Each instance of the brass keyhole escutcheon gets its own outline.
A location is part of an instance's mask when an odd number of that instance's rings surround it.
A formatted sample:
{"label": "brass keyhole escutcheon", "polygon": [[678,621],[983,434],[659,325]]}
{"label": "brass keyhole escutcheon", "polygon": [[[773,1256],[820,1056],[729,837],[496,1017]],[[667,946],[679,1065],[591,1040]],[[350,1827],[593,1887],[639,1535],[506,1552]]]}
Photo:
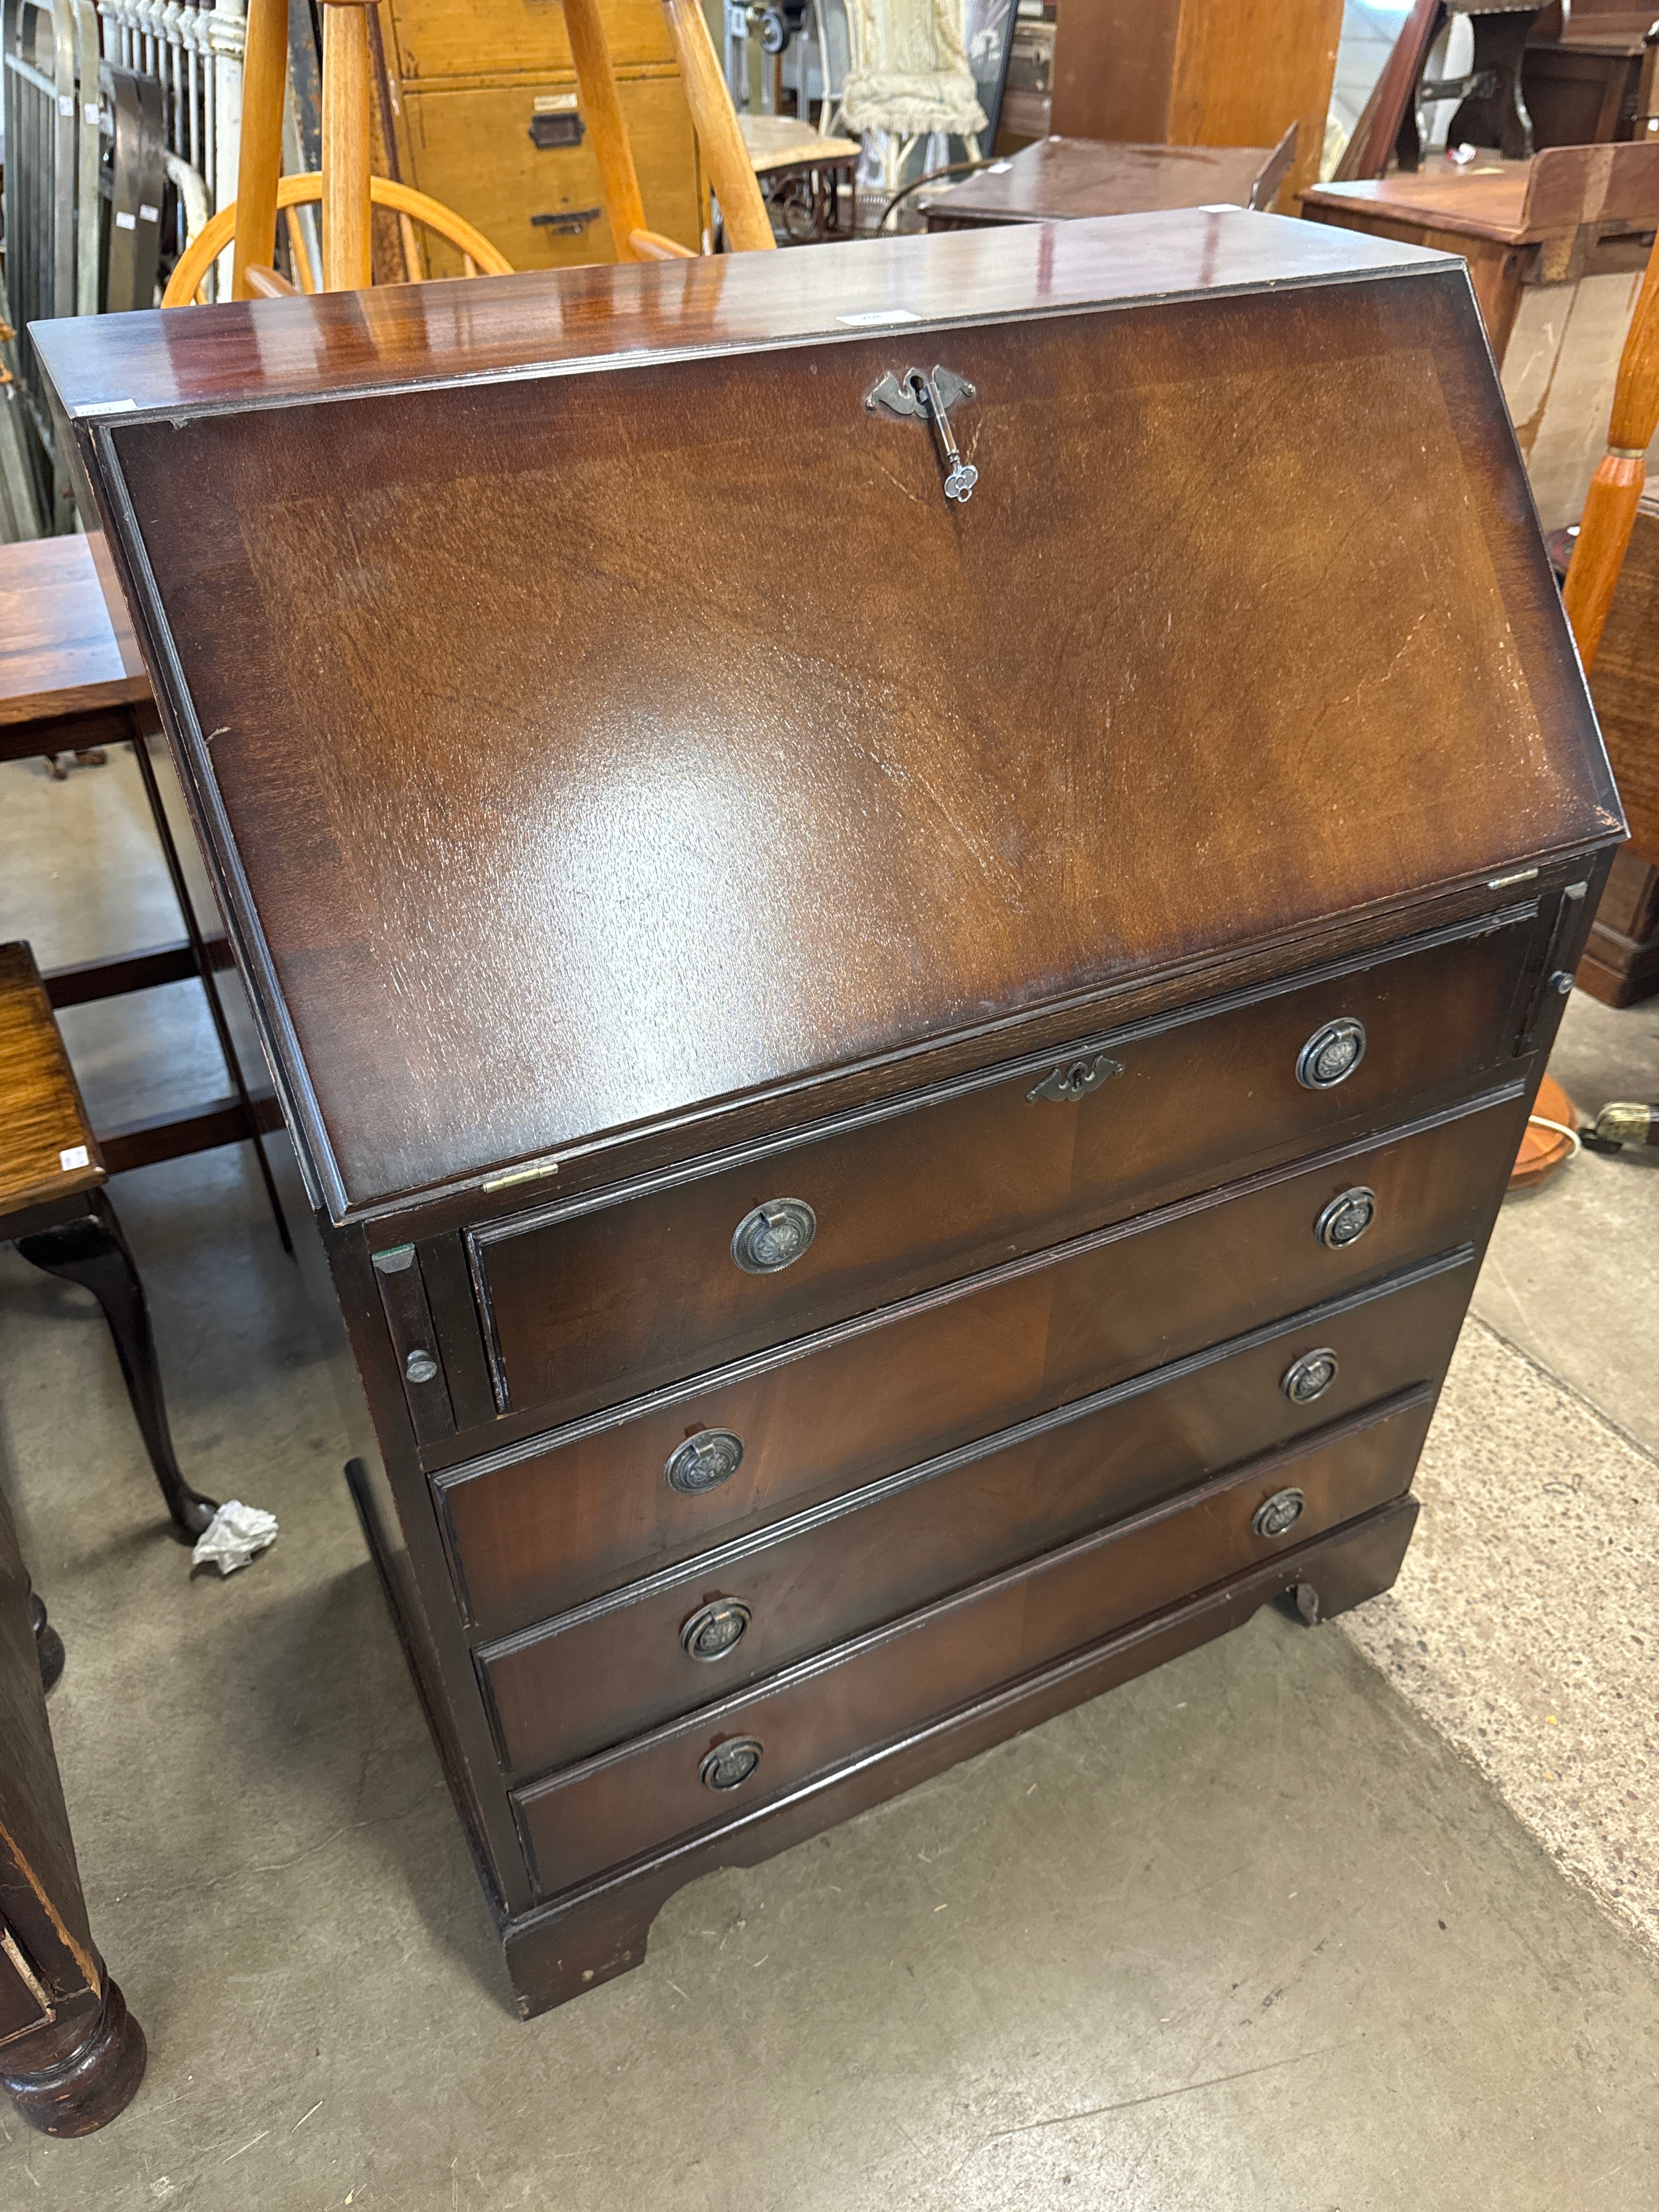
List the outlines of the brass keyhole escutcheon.
{"label": "brass keyhole escutcheon", "polygon": [[721,1600],[709,1602],[691,1615],[681,1630],[682,1646],[690,1658],[702,1662],[714,1662],[728,1655],[743,1638],[751,1619],[750,1607],[738,1600]]}
{"label": "brass keyhole escutcheon", "polygon": [[1028,1103],[1046,1100],[1061,1103],[1073,1102],[1089,1094],[1111,1078],[1124,1073],[1123,1064],[1104,1053],[1080,1056],[1058,1066],[1028,1094]]}
{"label": "brass keyhole escutcheon", "polygon": [[736,1738],[717,1746],[705,1756],[699,1767],[699,1778],[704,1786],[715,1790],[725,1791],[738,1788],[755,1773],[763,1754],[763,1744],[752,1738]]}

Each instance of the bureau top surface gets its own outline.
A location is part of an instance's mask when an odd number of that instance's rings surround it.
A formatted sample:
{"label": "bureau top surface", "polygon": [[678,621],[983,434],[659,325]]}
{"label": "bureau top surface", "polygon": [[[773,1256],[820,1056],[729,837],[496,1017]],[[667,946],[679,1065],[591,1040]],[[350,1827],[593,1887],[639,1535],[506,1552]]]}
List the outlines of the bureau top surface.
{"label": "bureau top surface", "polygon": [[[336,1215],[981,1027],[1224,951],[1285,941],[1323,921],[1617,836],[1618,810],[1462,265],[1308,223],[1194,211],[43,326],[38,341],[79,437],[321,1192]],[[979,482],[969,502],[948,502],[928,422],[866,404],[883,375],[939,364],[971,384],[951,420]]]}

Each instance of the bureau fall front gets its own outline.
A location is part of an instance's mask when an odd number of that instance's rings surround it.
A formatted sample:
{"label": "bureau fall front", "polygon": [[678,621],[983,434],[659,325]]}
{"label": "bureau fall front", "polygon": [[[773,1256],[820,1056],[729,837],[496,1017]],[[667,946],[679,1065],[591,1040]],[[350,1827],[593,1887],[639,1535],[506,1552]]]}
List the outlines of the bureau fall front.
{"label": "bureau fall front", "polygon": [[663,1899],[706,1869],[760,1858],[1292,1596],[1310,1624],[1389,1586],[1412,1531],[1411,1477],[1621,819],[1461,262],[1239,210],[1198,211],[287,301],[47,327],[39,336],[131,605],[291,1141],[319,1307],[337,1334],[356,1495],[526,2013],[638,1963]]}

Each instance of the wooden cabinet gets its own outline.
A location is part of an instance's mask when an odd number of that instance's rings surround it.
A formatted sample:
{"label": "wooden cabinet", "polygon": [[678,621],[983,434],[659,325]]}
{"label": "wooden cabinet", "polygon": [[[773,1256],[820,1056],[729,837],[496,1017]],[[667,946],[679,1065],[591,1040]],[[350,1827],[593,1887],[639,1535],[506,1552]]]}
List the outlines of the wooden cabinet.
{"label": "wooden cabinet", "polygon": [[[574,70],[561,0],[381,0],[389,8],[395,40],[396,68],[405,88],[435,81],[535,82],[559,78],[574,82]],[[672,70],[674,58],[659,0],[604,0],[602,11],[613,63],[620,70],[648,66]]]}
{"label": "wooden cabinet", "polygon": [[[573,80],[544,82],[404,90],[401,104],[410,173],[421,189],[459,210],[508,257],[517,270],[615,259],[592,143],[581,122]],[[678,76],[668,73],[618,72],[620,94],[648,226],[695,248],[700,240],[702,217],[696,138]],[[459,256],[434,240],[429,254],[433,275],[460,275]],[[562,143],[580,125],[583,134],[577,143]],[[547,130],[549,123],[561,126],[558,139]]]}
{"label": "wooden cabinet", "polygon": [[[349,1471],[528,2013],[637,1962],[662,1899],[702,1870],[761,1856],[1296,1594],[1310,1620],[1387,1587],[1411,1531],[1410,1475],[1621,821],[1461,262],[1309,224],[1202,210],[378,294],[374,318],[339,295],[45,328],[38,337],[97,493],[280,1081],[319,1313],[332,1328],[355,1455]],[[936,372],[958,449],[951,477],[908,379]]]}
{"label": "wooden cabinet", "polygon": [[[551,0],[381,0],[384,48],[391,84],[398,161],[406,181],[465,216],[521,270],[615,259],[561,5]],[[659,0],[605,0],[602,10],[648,226],[696,251],[707,221],[707,198],[691,122]],[[461,275],[460,256],[436,239],[427,240],[428,266],[434,277]]]}
{"label": "wooden cabinet", "polygon": [[1121,142],[1218,147],[1273,147],[1293,122],[1299,126],[1296,157],[1277,204],[1289,211],[1318,174],[1342,17],[1342,0],[1062,0],[1056,21],[1050,129],[1060,137]]}

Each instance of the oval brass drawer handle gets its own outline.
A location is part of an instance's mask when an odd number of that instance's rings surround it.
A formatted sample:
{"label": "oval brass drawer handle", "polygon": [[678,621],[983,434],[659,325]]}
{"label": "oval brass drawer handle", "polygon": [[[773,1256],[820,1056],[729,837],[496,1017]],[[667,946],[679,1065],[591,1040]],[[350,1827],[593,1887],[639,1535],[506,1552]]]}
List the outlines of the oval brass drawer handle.
{"label": "oval brass drawer handle", "polygon": [[1325,1024],[1307,1041],[1298,1055],[1296,1066],[1297,1080],[1304,1087],[1321,1090],[1336,1087],[1355,1071],[1364,1057],[1368,1038],[1363,1024],[1355,1019],[1345,1018]]}
{"label": "oval brass drawer handle", "polygon": [[713,1490],[731,1478],[742,1462],[744,1448],[741,1439],[731,1431],[708,1428],[690,1437],[670,1455],[664,1471],[669,1486],[682,1495],[696,1496]]}
{"label": "oval brass drawer handle", "polygon": [[1317,1348],[1297,1358],[1281,1379],[1281,1389],[1292,1404],[1307,1404],[1322,1396],[1332,1385],[1339,1370],[1336,1352],[1329,1348]]}
{"label": "oval brass drawer handle", "polygon": [[802,1200],[786,1198],[768,1201],[754,1208],[739,1223],[732,1238],[732,1249],[735,1262],[745,1272],[757,1274],[778,1272],[792,1265],[805,1253],[816,1237],[817,1221],[813,1209]]}
{"label": "oval brass drawer handle", "polygon": [[1322,1210],[1315,1223],[1315,1231],[1322,1245],[1338,1250],[1352,1244],[1365,1233],[1375,1218],[1377,1203],[1376,1193],[1368,1187],[1353,1187],[1335,1197]]}
{"label": "oval brass drawer handle", "polygon": [[1305,1503],[1304,1494],[1300,1489],[1290,1488],[1277,1492],[1264,1502],[1256,1511],[1251,1524],[1254,1533],[1260,1538],[1272,1539],[1284,1535],[1300,1517]]}
{"label": "oval brass drawer handle", "polygon": [[717,1600],[701,1607],[686,1620],[680,1632],[683,1648],[690,1659],[706,1663],[719,1661],[733,1650],[744,1635],[751,1618],[750,1607],[738,1600]]}
{"label": "oval brass drawer handle", "polygon": [[706,1788],[721,1791],[737,1789],[754,1774],[762,1759],[763,1747],[759,1741],[750,1738],[734,1738],[719,1745],[704,1757],[699,1769],[699,1778]]}

